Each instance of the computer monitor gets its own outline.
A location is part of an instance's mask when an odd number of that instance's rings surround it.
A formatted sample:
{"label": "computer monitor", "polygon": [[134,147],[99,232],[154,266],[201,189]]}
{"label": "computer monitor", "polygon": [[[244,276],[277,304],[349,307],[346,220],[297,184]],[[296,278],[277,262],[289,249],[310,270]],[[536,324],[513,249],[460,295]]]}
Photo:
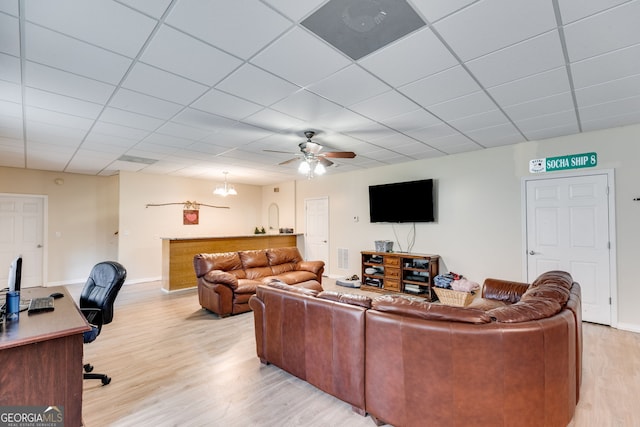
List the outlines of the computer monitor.
{"label": "computer monitor", "polygon": [[18,255],[13,261],[10,266],[8,281],[8,285],[9,291],[15,291],[19,292],[21,283],[22,260],[22,256]]}

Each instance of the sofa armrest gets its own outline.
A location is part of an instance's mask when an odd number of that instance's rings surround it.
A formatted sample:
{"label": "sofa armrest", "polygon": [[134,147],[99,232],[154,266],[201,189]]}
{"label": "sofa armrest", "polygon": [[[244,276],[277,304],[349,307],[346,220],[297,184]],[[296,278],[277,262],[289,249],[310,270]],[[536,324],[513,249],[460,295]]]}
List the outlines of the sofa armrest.
{"label": "sofa armrest", "polygon": [[301,261],[296,264],[296,270],[303,270],[311,272],[315,274],[316,276],[321,277],[324,270],[324,261]]}
{"label": "sofa armrest", "polygon": [[518,302],[529,286],[527,283],[504,280],[491,278],[487,278],[484,282],[482,293],[483,298],[514,303]]}
{"label": "sofa armrest", "polygon": [[230,273],[220,270],[212,270],[204,275],[202,278],[205,281],[210,283],[214,285],[223,285],[228,287],[234,290],[238,288],[238,280],[236,276]]}

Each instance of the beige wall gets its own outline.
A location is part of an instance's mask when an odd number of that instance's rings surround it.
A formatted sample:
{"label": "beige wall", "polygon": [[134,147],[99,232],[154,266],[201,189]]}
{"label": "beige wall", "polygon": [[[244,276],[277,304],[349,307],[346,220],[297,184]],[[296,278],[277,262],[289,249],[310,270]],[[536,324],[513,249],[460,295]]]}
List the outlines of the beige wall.
{"label": "beige wall", "polygon": [[[118,239],[116,233],[118,226],[118,177],[101,177],[0,167],[0,193],[43,195],[47,197],[46,228],[45,282],[49,284],[61,284],[84,281],[95,263],[107,259],[118,259]],[[56,184],[56,179],[61,179],[60,184]]]}
{"label": "beige wall", "polygon": [[[640,288],[637,284],[640,268],[638,261],[640,236],[640,202],[632,200],[640,195],[640,145],[637,141],[640,131],[640,126],[625,127],[503,147],[344,174],[324,176],[311,181],[299,180],[297,186],[297,222],[304,233],[304,198],[328,196],[330,211],[330,264],[326,271],[333,276],[360,274],[360,250],[374,250],[374,240],[386,239],[395,241],[394,250],[408,250],[413,224],[370,224],[368,209],[368,185],[373,184],[428,178],[436,179],[437,222],[417,224],[415,243],[410,250],[414,252],[440,254],[445,271],[459,272],[473,280],[481,282],[488,276],[522,281],[526,276],[523,266],[522,179],[529,176],[528,161],[535,158],[595,151],[598,155],[597,169],[611,169],[615,171],[616,245],[617,261],[618,327],[640,332],[640,312],[635,308],[640,296]],[[349,269],[336,269],[338,248],[349,248]],[[353,222],[353,216],[359,216],[359,222]],[[416,203],[407,208],[420,208]]]}

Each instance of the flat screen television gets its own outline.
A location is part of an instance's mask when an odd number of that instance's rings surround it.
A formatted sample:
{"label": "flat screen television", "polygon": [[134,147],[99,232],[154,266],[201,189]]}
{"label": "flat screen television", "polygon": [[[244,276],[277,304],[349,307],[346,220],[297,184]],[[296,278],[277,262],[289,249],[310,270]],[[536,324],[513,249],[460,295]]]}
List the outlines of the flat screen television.
{"label": "flat screen television", "polygon": [[385,222],[394,223],[417,222],[434,222],[433,179],[415,180],[414,181],[393,183],[369,186],[369,200],[370,222],[374,223]]}

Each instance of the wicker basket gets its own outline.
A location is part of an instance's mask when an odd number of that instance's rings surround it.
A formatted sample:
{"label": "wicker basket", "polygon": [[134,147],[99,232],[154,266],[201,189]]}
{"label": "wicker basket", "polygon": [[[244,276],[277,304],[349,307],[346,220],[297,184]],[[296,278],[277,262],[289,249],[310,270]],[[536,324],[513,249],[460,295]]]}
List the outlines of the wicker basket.
{"label": "wicker basket", "polygon": [[457,291],[449,289],[435,287],[433,288],[441,303],[446,305],[453,306],[463,307],[469,304],[473,300],[475,296],[475,292],[469,292]]}

